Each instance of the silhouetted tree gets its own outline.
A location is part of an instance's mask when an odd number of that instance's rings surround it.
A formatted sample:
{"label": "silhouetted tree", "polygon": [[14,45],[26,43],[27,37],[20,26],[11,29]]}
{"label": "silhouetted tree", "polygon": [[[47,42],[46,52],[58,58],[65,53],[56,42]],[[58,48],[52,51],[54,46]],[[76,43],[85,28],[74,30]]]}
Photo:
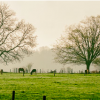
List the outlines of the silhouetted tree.
{"label": "silhouetted tree", "polygon": [[29,74],[32,67],[32,63],[29,63],[27,66],[27,67]]}
{"label": "silhouetted tree", "polygon": [[0,61],[2,62],[6,62],[6,64],[9,62],[16,61],[14,60],[19,60],[19,62],[22,57],[23,59],[23,52],[24,54],[28,54],[32,53],[33,49],[36,45],[36,36],[34,36],[35,29],[32,24],[27,23],[29,24],[25,24],[25,22],[23,20],[19,22],[17,21],[15,17],[15,13],[11,10],[9,8],[6,4],[0,4]]}
{"label": "silhouetted tree", "polygon": [[61,64],[72,63],[82,63],[86,64],[86,66],[89,73],[89,69],[92,62],[93,64],[93,61],[100,56],[100,16],[94,17],[95,16],[91,16],[80,22],[80,24],[76,25],[71,25],[70,27],[66,28],[66,34],[62,36],[61,37],[57,42],[56,46],[55,44],[53,50],[56,54],[55,61],[61,63]]}
{"label": "silhouetted tree", "polygon": [[69,67],[67,67],[67,73],[71,73],[72,69]]}

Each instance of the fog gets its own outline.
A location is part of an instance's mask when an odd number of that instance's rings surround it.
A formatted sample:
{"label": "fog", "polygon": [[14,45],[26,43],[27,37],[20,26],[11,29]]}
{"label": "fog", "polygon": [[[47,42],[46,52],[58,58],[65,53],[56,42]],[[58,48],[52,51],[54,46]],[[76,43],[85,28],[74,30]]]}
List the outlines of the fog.
{"label": "fog", "polygon": [[[54,59],[54,54],[49,47],[53,47],[50,45],[55,43],[55,42],[65,31],[66,26],[68,26],[79,23],[82,20],[86,17],[91,16],[96,16],[100,14],[100,10],[99,12],[100,6],[100,2],[98,1],[81,1],[83,2],[77,1],[70,1],[72,2],[66,1],[41,1],[43,2],[37,1],[39,2],[33,1],[3,1],[8,4],[11,10],[13,10],[16,14],[17,19],[19,20],[24,19],[26,23],[27,22],[31,24],[36,28],[36,32],[35,33],[37,36],[37,43],[40,44],[36,47],[40,49],[38,50],[36,50],[33,55],[29,56],[25,56],[24,59],[19,62],[10,63],[7,65],[1,63],[0,65],[0,69],[2,69],[9,72],[11,68],[12,71],[14,68],[25,67],[30,63],[32,63],[33,64],[32,69],[35,68],[39,70],[41,69],[43,71],[52,70],[56,69],[59,72],[62,68],[66,70],[68,66],[69,67],[72,68],[74,72],[78,72],[79,70],[83,71],[86,69],[86,65],[81,65],[83,64],[78,65],[72,64],[67,64],[64,66],[58,63],[55,63],[53,59]],[[90,70],[93,70],[100,69],[100,67],[92,65],[90,66]],[[49,46],[47,47],[40,47],[42,46]]]}
{"label": "fog", "polygon": [[[67,67],[69,67],[73,69],[73,72],[78,72],[80,71],[78,70],[83,71],[86,69],[86,65],[80,64],[81,65],[71,64],[62,65],[58,63],[55,63],[54,58],[54,52],[52,52],[52,51],[49,47],[45,46],[47,47],[40,47],[39,49],[34,51],[34,54],[33,54],[29,56],[25,56],[24,59],[19,62],[9,63],[8,65],[2,64],[0,64],[0,68],[4,70],[5,71],[10,72],[10,68],[12,72],[14,68],[24,67],[28,67],[26,66],[30,63],[32,63],[32,69],[38,69],[39,72],[41,68],[42,73],[43,72],[45,72],[49,71],[54,70],[56,69],[58,73],[61,69],[65,69],[65,71],[67,71]],[[90,70],[97,70],[95,69],[99,70],[100,68],[97,66],[91,65]]]}

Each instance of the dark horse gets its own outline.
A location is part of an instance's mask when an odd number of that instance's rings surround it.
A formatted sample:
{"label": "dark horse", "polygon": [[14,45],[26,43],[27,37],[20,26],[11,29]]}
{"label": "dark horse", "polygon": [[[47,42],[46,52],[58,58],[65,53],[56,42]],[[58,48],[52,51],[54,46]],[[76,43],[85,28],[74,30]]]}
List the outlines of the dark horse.
{"label": "dark horse", "polygon": [[34,71],[36,74],[36,69],[32,69],[31,74],[30,72],[31,76]]}
{"label": "dark horse", "polygon": [[22,71],[25,73],[24,68],[19,68],[19,74],[21,70]]}

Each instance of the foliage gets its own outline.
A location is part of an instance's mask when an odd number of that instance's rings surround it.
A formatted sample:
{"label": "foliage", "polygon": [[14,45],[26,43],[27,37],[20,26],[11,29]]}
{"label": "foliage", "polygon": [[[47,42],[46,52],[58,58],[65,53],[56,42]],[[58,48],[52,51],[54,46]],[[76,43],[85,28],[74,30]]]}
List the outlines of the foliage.
{"label": "foliage", "polygon": [[28,54],[32,53],[32,49],[36,46],[36,36],[35,36],[32,34],[36,31],[35,30],[34,26],[28,23],[29,24],[25,24],[24,20],[22,20],[19,22],[17,21],[15,17],[15,13],[11,10],[9,8],[6,4],[2,4],[1,2],[0,7],[0,61],[3,62],[7,62],[5,63],[11,62],[15,60],[18,61],[19,59],[19,62],[22,57],[23,59],[23,52],[24,54]]}

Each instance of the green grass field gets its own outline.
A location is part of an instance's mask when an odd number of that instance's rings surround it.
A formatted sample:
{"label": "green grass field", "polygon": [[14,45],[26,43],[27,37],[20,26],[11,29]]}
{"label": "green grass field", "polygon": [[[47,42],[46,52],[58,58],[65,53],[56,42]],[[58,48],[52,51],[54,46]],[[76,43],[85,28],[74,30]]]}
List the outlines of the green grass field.
{"label": "green grass field", "polygon": [[22,73],[18,74],[19,73],[3,73],[3,75],[0,75],[0,100],[11,100],[12,96],[12,91],[15,90],[15,100],[43,100],[43,96],[45,95],[46,96],[46,100],[100,100],[100,74],[91,74],[84,76],[84,74],[56,74],[55,78],[52,73],[44,74],[39,74],[35,75],[25,74],[25,76],[22,75]]}

